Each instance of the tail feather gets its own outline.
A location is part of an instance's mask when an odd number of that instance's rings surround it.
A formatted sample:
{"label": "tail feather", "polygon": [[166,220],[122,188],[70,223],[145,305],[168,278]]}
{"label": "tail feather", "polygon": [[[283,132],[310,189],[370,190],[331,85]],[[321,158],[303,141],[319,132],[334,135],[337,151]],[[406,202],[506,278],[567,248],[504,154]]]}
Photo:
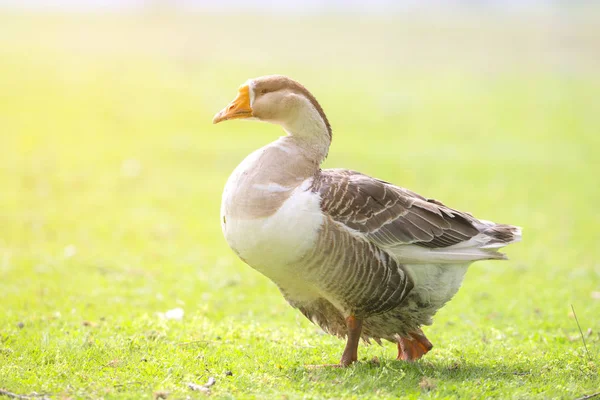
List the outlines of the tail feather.
{"label": "tail feather", "polygon": [[414,245],[400,245],[389,248],[389,250],[398,261],[402,262],[419,264],[426,263],[444,263],[471,262],[479,260],[492,259],[502,260],[507,259],[506,255],[497,250],[509,244],[521,241],[522,236],[521,228],[509,225],[497,224],[487,221],[482,221],[478,227],[480,233],[468,240],[451,246],[440,248],[426,248]]}
{"label": "tail feather", "polygon": [[485,249],[494,248],[498,248],[503,247],[509,244],[521,241],[522,235],[522,229],[519,227],[508,225],[498,224],[484,229],[482,233],[489,238],[486,244],[481,247]]}

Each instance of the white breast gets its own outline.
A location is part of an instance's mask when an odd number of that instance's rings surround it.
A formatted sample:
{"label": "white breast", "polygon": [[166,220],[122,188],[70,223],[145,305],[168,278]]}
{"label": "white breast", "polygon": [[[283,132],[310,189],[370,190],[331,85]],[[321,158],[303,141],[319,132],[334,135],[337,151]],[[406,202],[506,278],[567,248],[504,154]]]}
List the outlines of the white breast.
{"label": "white breast", "polygon": [[[283,272],[287,266],[300,259],[314,246],[324,217],[320,208],[320,199],[318,195],[309,190],[313,178],[307,179],[292,191],[290,195],[281,205],[278,210],[269,216],[257,218],[250,216],[242,216],[232,212],[231,207],[235,207],[235,191],[230,187],[236,183],[230,179],[224,192],[222,207],[222,227],[225,238],[232,249],[248,264],[274,280]],[[265,197],[271,191],[280,189],[276,186],[267,185],[254,187],[258,191],[265,191]]]}

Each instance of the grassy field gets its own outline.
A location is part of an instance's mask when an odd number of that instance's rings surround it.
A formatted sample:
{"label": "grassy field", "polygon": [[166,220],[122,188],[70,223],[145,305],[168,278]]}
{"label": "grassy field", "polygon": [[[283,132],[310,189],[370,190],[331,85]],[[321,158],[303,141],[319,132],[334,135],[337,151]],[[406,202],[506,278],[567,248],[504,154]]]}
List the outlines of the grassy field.
{"label": "grassy field", "polygon": [[[168,393],[169,399],[206,397],[186,386],[216,378],[211,398],[574,398],[600,390],[600,182],[600,24],[596,14],[562,16],[409,15],[393,17],[316,17],[237,16],[165,13],[82,15],[15,14],[0,13],[0,387],[15,393],[44,393],[59,398],[148,398]],[[360,363],[347,369],[311,370],[304,365],[338,362],[344,342],[325,335],[284,302],[274,285],[238,260],[222,238],[219,221],[220,195],[227,176],[246,154],[280,135],[278,128],[264,124],[234,122],[212,126],[212,115],[230,101],[246,78],[273,73],[288,74],[305,84],[318,97],[334,127],[334,143],[325,166],[352,168],[396,183],[486,219],[523,226],[524,242],[506,249],[512,261],[474,263],[459,294],[424,331],[436,347],[422,360],[411,365],[396,360],[394,345],[359,347]],[[586,352],[570,308],[573,304],[588,346]],[[185,311],[182,320],[165,318],[165,312],[179,307]]]}

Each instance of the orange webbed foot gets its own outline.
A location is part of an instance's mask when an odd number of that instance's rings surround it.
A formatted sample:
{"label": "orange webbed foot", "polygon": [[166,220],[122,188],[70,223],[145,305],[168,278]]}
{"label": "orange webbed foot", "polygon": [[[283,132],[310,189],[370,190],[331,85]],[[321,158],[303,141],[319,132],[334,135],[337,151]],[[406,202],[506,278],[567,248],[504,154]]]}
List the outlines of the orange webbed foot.
{"label": "orange webbed foot", "polygon": [[398,355],[397,359],[400,360],[412,362],[419,359],[433,348],[432,343],[428,340],[420,329],[418,331],[410,332],[408,337],[402,337],[398,339]]}

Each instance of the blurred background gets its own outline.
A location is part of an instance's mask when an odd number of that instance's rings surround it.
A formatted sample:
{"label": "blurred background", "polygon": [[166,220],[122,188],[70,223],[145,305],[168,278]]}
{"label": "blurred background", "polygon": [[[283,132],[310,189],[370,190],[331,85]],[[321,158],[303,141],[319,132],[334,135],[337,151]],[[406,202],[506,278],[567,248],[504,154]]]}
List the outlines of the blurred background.
{"label": "blurred background", "polygon": [[[103,397],[108,390],[130,390],[132,399],[142,390],[165,389],[188,390],[183,382],[207,381],[200,363],[215,372],[230,367],[238,380],[217,383],[221,391],[235,393],[242,381],[258,392],[292,382],[299,397],[316,384],[301,371],[291,381],[279,372],[283,366],[332,362],[339,356],[341,341],[325,336],[286,304],[274,285],[238,260],[222,238],[219,217],[221,191],[229,174],[246,155],[282,135],[277,126],[237,121],[212,126],[212,117],[236,95],[238,86],[249,78],[269,74],[287,74],[304,84],[319,100],[333,125],[333,144],[325,166],[354,169],[403,186],[485,219],[523,226],[524,242],[506,248],[511,262],[479,262],[470,269],[462,289],[425,332],[436,345],[427,368],[468,365],[456,375],[447,368],[448,391],[439,395],[456,396],[453,387],[486,391],[483,380],[529,392],[528,376],[503,367],[509,361],[525,371],[544,370],[530,382],[544,378],[551,397],[557,381],[572,382],[560,389],[566,397],[579,397],[598,375],[567,364],[586,359],[570,309],[573,304],[596,359],[600,310],[600,6],[596,2],[527,0],[403,1],[286,1],[0,0],[0,386],[23,392],[40,391],[87,397]],[[364,379],[363,371],[343,389],[350,393],[370,381],[394,398],[404,383],[391,379]],[[392,347],[360,349],[363,356],[393,360]],[[420,367],[400,367],[413,375],[411,384],[419,393]],[[177,343],[217,342],[195,350]],[[178,315],[184,322],[166,323],[165,315]]]}
{"label": "blurred background", "polygon": [[298,320],[270,283],[236,259],[222,238],[219,221],[220,192],[229,174],[248,153],[281,135],[279,127],[235,121],[213,127],[211,117],[234,97],[238,86],[249,78],[267,74],[286,74],[300,81],[320,100],[333,126],[334,140],[326,166],[351,168],[401,185],[486,219],[524,226],[524,242],[509,249],[512,263],[481,263],[470,271],[462,293],[439,318],[449,319],[483,307],[516,321],[529,321],[543,305],[548,329],[559,328],[571,302],[578,304],[583,316],[598,318],[600,272],[598,238],[600,219],[600,15],[598,5],[590,1],[316,1],[83,1],[0,0],[0,317],[6,321],[35,320],[59,312],[90,320],[107,314],[129,316],[182,306],[190,313],[201,313],[219,324],[221,318]]}

